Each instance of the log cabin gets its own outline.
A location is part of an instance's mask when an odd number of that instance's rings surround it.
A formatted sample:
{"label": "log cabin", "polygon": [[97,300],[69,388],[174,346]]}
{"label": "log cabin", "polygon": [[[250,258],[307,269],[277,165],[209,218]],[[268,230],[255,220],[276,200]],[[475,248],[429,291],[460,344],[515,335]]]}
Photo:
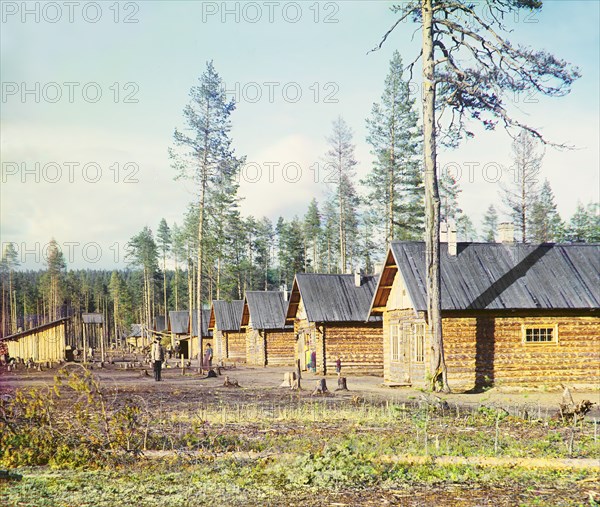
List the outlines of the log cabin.
{"label": "log cabin", "polygon": [[140,350],[149,343],[149,338],[144,334],[143,325],[141,324],[131,324],[131,329],[130,333],[127,338],[127,343],[131,349]]}
{"label": "log cabin", "polygon": [[155,332],[162,333],[167,331],[168,329],[168,323],[164,315],[159,315],[161,316],[155,316],[153,320],[153,329]]}
{"label": "log cabin", "polygon": [[343,373],[382,375],[383,369],[383,344],[381,316],[369,316],[369,306],[379,277],[373,275],[351,274],[312,274],[302,273],[295,276],[286,317],[287,324],[293,323],[296,340],[295,359],[300,362],[301,369],[307,370],[314,356],[316,360],[315,371],[321,374],[334,373],[337,359],[341,360]]}
{"label": "log cabin", "polygon": [[[180,352],[181,356],[185,359],[196,358],[198,349],[197,314],[197,309],[192,311],[192,327],[190,330],[190,310],[176,311],[169,311],[169,326],[168,330],[170,333],[173,346],[179,342]],[[202,328],[203,346],[205,340],[212,339],[212,334],[208,329],[208,324],[210,313],[209,308],[202,310]],[[192,338],[190,344],[190,336]]]}
{"label": "log cabin", "polygon": [[214,300],[211,306],[208,329],[213,333],[213,354],[214,362],[223,362],[227,360],[237,362],[246,362],[246,338],[245,333],[241,328],[241,322],[244,300],[225,301],[219,300]]}
{"label": "log cabin", "polygon": [[[203,309],[201,318],[202,342],[201,344],[202,348],[202,355],[204,355],[204,351],[208,344],[208,343],[212,343],[213,333],[209,328],[209,324],[211,309]],[[199,343],[198,338],[198,314],[195,309],[192,313],[192,326],[191,333],[192,337],[191,344],[191,357],[196,358]]]}
{"label": "log cabin", "polygon": [[25,361],[42,362],[63,361],[67,359],[67,350],[71,350],[67,343],[68,331],[68,327],[72,319],[68,317],[55,320],[46,324],[40,325],[26,331],[20,332],[4,337],[0,339],[8,347],[8,353],[10,357],[19,358]]}
{"label": "log cabin", "polygon": [[[496,385],[540,386],[564,383],[572,385],[598,385],[600,379],[600,244],[576,244],[456,243],[452,241],[440,244],[442,325],[445,359],[451,389],[479,390]],[[393,242],[388,250],[383,270],[373,297],[370,314],[383,316],[384,382],[394,385],[426,386],[430,377],[431,335],[428,328],[425,259],[425,244],[421,242]]]}
{"label": "log cabin", "polygon": [[185,359],[189,359],[189,339],[190,335],[189,326],[189,310],[185,310],[181,311],[169,311],[169,326],[168,330],[171,335],[171,341],[174,347],[178,343],[181,356]]}
{"label": "log cabin", "polygon": [[283,366],[294,365],[295,338],[293,325],[285,325],[287,302],[283,292],[277,291],[247,291],[245,297],[241,325],[246,334],[246,354],[247,364],[259,366]]}

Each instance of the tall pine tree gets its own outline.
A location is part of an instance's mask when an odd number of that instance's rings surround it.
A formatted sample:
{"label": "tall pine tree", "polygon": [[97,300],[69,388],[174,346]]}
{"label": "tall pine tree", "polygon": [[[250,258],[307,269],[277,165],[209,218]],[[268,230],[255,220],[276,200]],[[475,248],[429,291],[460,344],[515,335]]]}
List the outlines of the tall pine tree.
{"label": "tall pine tree", "polygon": [[565,232],[565,226],[558,212],[553,193],[549,181],[546,179],[543,183],[537,198],[533,203],[531,210],[529,231],[531,241],[536,243],[559,242],[563,240]]}
{"label": "tall pine tree", "polygon": [[354,186],[355,168],[357,164],[355,157],[352,131],[341,116],[333,122],[331,135],[327,139],[329,148],[326,154],[326,172],[331,178],[335,185],[335,191],[332,197],[337,209],[337,219],[340,271],[343,273],[347,271],[353,256],[354,241],[357,235],[357,215],[358,197]]}
{"label": "tall pine tree", "polygon": [[496,209],[494,205],[490,204],[483,218],[483,240],[486,242],[495,242],[498,224],[498,214]]}
{"label": "tall pine tree", "polygon": [[[196,301],[198,328],[202,326],[202,305],[204,301],[204,288],[203,279],[205,254],[205,225],[206,209],[217,188],[234,179],[238,172],[243,160],[236,157],[232,148],[230,136],[231,126],[230,114],[235,110],[235,102],[227,99],[223,81],[216,71],[211,60],[207,63],[205,71],[200,78],[198,85],[190,89],[190,102],[183,111],[185,127],[183,131],[176,129],[174,133],[175,148],[169,151],[178,177],[185,176],[193,178],[198,187],[198,224]],[[198,336],[198,350],[202,350],[202,337]],[[198,363],[201,364],[201,354],[198,354]]]}
{"label": "tall pine tree", "polygon": [[363,182],[369,189],[367,201],[371,207],[377,208],[378,226],[385,234],[386,249],[392,239],[422,239],[424,223],[424,190],[421,166],[421,131],[418,125],[418,114],[415,108],[415,98],[411,97],[408,83],[403,80],[403,71],[402,60],[399,52],[395,51],[391,60],[380,103],[373,104],[370,116],[367,120],[368,137],[367,141],[371,146],[371,152],[375,158],[372,170]]}

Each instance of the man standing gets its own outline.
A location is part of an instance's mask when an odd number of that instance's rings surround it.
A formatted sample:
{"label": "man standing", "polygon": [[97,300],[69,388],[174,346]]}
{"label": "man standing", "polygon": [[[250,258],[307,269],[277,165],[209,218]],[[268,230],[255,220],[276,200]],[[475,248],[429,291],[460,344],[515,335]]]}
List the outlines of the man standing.
{"label": "man standing", "polygon": [[208,370],[212,369],[213,350],[210,343],[208,343],[206,348],[205,351],[204,360],[205,368],[210,369]]}
{"label": "man standing", "polygon": [[154,376],[155,381],[161,381],[161,375],[162,363],[164,360],[164,350],[161,344],[160,338],[156,337],[152,346],[151,357],[153,362]]}

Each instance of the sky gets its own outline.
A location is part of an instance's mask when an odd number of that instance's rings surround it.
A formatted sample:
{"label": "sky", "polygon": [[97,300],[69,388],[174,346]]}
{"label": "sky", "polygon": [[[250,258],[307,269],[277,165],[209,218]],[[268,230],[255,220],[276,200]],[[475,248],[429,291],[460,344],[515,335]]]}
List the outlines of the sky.
{"label": "sky", "polygon": [[[119,2],[1,2],[1,46],[0,157],[2,164],[0,187],[0,243],[15,242],[23,267],[42,268],[48,243],[54,237],[64,252],[69,268],[109,269],[126,266],[125,244],[146,225],[156,230],[161,218],[181,224],[188,204],[196,197],[192,181],[175,180],[168,156],[174,129],[183,127],[183,112],[190,91],[211,59],[238,106],[232,116],[232,140],[237,155],[246,156],[247,164],[240,177],[241,211],[244,216],[287,218],[304,214],[310,199],[324,200],[330,190],[322,164],[333,119],[341,114],[353,130],[357,161],[357,181],[369,172],[372,162],[364,124],[374,102],[379,101],[392,52],[398,49],[406,63],[418,54],[419,35],[411,23],[400,24],[380,51],[368,53],[397,18],[386,1],[233,2],[153,1]],[[553,0],[545,2],[543,11],[513,20],[511,41],[548,51],[580,67],[582,75],[568,96],[555,100],[538,95],[516,96],[509,100],[512,111],[552,141],[575,146],[573,150],[546,149],[540,178],[550,180],[562,218],[570,218],[578,202],[600,201],[599,4],[595,1]],[[487,133],[474,125],[476,136],[456,149],[439,151],[439,167],[460,173],[460,206],[480,229],[482,215],[491,203],[502,210],[499,188],[509,175],[511,137],[502,129]]]}

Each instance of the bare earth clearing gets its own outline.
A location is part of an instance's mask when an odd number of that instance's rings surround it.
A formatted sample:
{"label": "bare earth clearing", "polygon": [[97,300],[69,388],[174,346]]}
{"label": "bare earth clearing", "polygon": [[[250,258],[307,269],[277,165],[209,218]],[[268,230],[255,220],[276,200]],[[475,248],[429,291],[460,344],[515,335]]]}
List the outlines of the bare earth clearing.
{"label": "bare earth clearing", "polygon": [[[148,397],[148,402],[157,402],[167,407],[197,402],[221,401],[233,404],[237,402],[251,403],[255,402],[264,403],[289,399],[291,391],[279,388],[283,380],[284,373],[294,368],[263,368],[240,365],[227,367],[220,378],[206,378],[205,374],[198,373],[196,367],[186,369],[184,375],[173,359],[168,368],[162,370],[163,383],[154,382],[150,365],[129,370],[113,365],[102,368],[93,365],[93,373],[103,384],[124,392],[131,392]],[[476,408],[482,405],[502,407],[508,410],[526,410],[544,417],[551,415],[557,410],[562,398],[562,388],[541,386],[540,389],[496,388],[480,393],[453,393],[441,395],[449,404],[467,408]],[[352,399],[358,396],[372,402],[385,401],[396,403],[418,401],[424,393],[420,390],[383,386],[381,377],[369,376],[348,376],[348,392],[334,391],[337,385],[337,376],[329,375],[327,379],[329,389],[336,399]],[[0,370],[0,393],[9,393],[18,388],[53,386],[56,369],[39,371],[22,367],[13,373]],[[596,404],[588,416],[600,418],[600,391],[579,390],[570,386],[575,403],[588,398]],[[310,398],[317,381],[324,377],[308,372],[303,372],[302,393],[295,393],[293,397]],[[243,390],[222,389],[224,375],[237,379]],[[141,370],[146,370],[149,376],[141,376]],[[75,369],[78,364],[70,364]]]}

